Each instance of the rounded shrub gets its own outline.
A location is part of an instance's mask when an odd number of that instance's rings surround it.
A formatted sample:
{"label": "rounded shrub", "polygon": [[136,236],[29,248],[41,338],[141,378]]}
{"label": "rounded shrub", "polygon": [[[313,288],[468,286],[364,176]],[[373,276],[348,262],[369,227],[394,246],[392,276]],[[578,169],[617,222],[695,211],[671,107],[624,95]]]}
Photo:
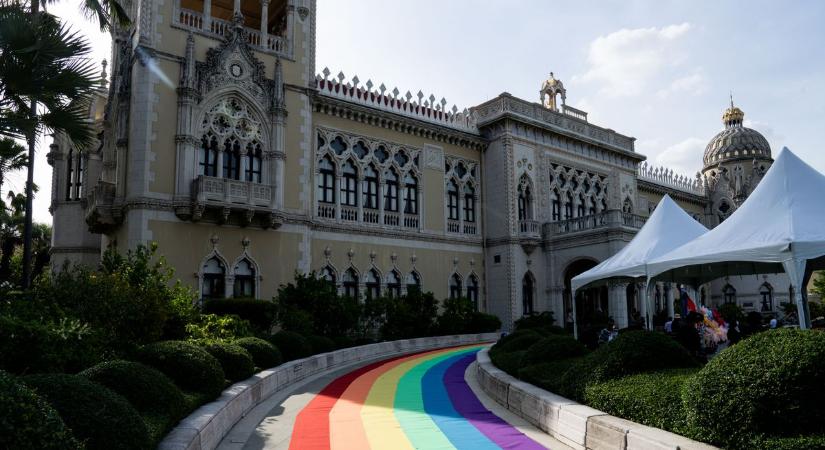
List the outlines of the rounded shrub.
{"label": "rounded shrub", "polygon": [[281,352],[285,361],[289,361],[306,357],[312,355],[312,349],[308,341],[302,335],[290,331],[282,330],[269,337],[269,341],[277,347]]}
{"label": "rounded shrub", "polygon": [[139,412],[166,416],[170,422],[177,422],[185,413],[188,406],[182,393],[172,380],[161,372],[151,367],[137,362],[121,360],[115,360],[101,363],[78,374],[104,386],[127,399]]}
{"label": "rounded shrub", "polygon": [[0,448],[15,449],[38,449],[57,450],[82,449],[81,445],[66,426],[57,411],[25,385],[14,378],[6,372],[0,371]]}
{"label": "rounded shrub", "polygon": [[305,337],[310,346],[312,350],[312,354],[317,354],[329,352],[336,350],[336,343],[331,339],[327,337],[323,336],[313,335]]}
{"label": "rounded shrub", "polygon": [[582,401],[585,388],[589,385],[634,374],[673,368],[684,368],[695,367],[699,364],[688,354],[686,350],[671,338],[663,333],[652,331],[637,330],[621,333],[612,342],[577,360],[560,380],[560,394]]}
{"label": "rounded shrub", "polygon": [[238,345],[218,342],[204,344],[203,348],[219,361],[226,377],[231,382],[235,382],[247,379],[253,375],[255,371],[255,364],[251,355],[247,350]]}
{"label": "rounded shrub", "polygon": [[682,393],[689,426],[702,432],[711,442],[730,448],[750,448],[752,439],[763,437],[791,437],[822,432],[822,419],[825,415],[825,389],[821,388],[825,376],[825,333],[813,330],[779,329],[757,334],[727,349],[714,358],[693,378],[687,382]]}
{"label": "rounded shrub", "polygon": [[566,335],[551,335],[538,341],[530,346],[524,356],[523,361],[523,365],[530,365],[549,362],[584,355],[587,351],[586,347],[577,341],[572,336]]}
{"label": "rounded shrub", "polygon": [[282,353],[279,348],[263,339],[252,337],[246,337],[232,342],[236,345],[243,348],[250,354],[253,361],[256,366],[262,369],[268,369],[280,365],[283,361]]}
{"label": "rounded shrub", "polygon": [[150,449],[152,445],[149,433],[143,420],[136,410],[122,397],[107,388],[81,376],[64,374],[41,374],[24,377],[23,380],[56,409],[65,423],[79,440],[83,441],[87,450],[108,449]]}
{"label": "rounded shrub", "polygon": [[505,353],[526,350],[531,346],[542,339],[543,335],[533,329],[528,329],[515,332],[502,338],[492,347],[491,352],[496,353],[500,352]]}
{"label": "rounded shrub", "polygon": [[157,369],[167,375],[183,390],[202,394],[208,397],[217,397],[223,390],[225,375],[218,360],[203,349],[193,344],[181,341],[161,341],[144,346],[137,353],[137,359],[141,362]]}

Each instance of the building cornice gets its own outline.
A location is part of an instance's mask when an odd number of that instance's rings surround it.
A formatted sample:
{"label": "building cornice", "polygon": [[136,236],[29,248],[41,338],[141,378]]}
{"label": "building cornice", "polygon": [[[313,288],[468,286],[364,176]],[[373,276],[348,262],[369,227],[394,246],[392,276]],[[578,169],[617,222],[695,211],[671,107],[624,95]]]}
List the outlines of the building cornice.
{"label": "building cornice", "polygon": [[694,193],[685,192],[684,190],[666,186],[647,180],[641,178],[637,178],[637,186],[640,191],[656,194],[663,195],[667,194],[675,200],[679,200],[698,205],[703,207],[707,204],[708,200],[706,196]]}

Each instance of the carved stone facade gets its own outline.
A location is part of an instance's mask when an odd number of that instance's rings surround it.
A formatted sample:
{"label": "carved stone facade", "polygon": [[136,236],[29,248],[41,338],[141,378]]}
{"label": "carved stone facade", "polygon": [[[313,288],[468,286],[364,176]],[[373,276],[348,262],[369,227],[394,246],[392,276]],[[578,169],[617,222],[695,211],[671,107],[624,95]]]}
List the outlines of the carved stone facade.
{"label": "carved stone facade", "polygon": [[[769,149],[756,158],[745,148],[726,150],[721,143],[700,177],[692,179],[641,165],[646,157],[635,152],[633,138],[587,122],[587,113],[567,106],[564,85],[553,76],[541,87],[542,104],[503,94],[475,107],[460,109],[431,94],[405,92],[324,70],[315,74],[315,0],[284,0],[265,4],[278,20],[260,24],[236,11],[232,18],[212,17],[212,0],[189,2],[144,0],[133,4],[134,28],[113,30],[112,76],[108,92],[103,88],[90,116],[100,127],[101,144],[91,149],[74,149],[58,135],[49,156],[54,168],[54,262],[93,263],[108,246],[124,249],[153,240],[181,278],[205,296],[251,296],[269,298],[297,272],[314,271],[336,283],[341,292],[366,296],[403,293],[414,284],[442,298],[457,295],[472,297],[479,309],[497,314],[508,328],[526,312],[552,311],[561,324],[571,311],[569,279],[615,253],[632,238],[663,194],[668,193],[701,222],[712,226],[729,214],[755,186],[770,163]],[[622,325],[642,306],[636,299],[637,286],[613,284],[607,288],[584,291],[578,303],[583,313],[609,312]],[[676,290],[661,285],[658,310],[672,313],[665,299]],[[780,280],[775,285],[774,310],[783,294]],[[723,290],[709,287],[709,298],[720,298]]]}

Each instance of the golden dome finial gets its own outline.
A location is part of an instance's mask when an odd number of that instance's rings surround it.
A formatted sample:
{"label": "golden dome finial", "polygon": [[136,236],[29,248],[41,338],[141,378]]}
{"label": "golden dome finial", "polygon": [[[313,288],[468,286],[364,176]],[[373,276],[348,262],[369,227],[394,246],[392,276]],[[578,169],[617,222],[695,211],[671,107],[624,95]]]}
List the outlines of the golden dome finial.
{"label": "golden dome finial", "polygon": [[744,112],[739,108],[735,106],[733,101],[732,92],[730,94],[730,107],[727,109],[725,111],[722,118],[724,123],[727,128],[734,126],[741,126],[744,118]]}

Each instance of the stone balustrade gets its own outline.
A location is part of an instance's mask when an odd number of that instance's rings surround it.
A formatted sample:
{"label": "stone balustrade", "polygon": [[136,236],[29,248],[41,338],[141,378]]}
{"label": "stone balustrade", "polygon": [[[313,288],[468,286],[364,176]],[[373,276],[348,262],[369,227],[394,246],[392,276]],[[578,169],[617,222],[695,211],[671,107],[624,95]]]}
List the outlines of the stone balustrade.
{"label": "stone balustrade", "polygon": [[671,169],[667,169],[664,167],[656,167],[646,162],[641,162],[637,168],[637,175],[639,179],[666,187],[701,196],[705,194],[704,181],[700,174],[697,173],[696,177],[692,179],[686,176],[676,173]]}
{"label": "stone balustrade", "polygon": [[549,239],[567,234],[613,227],[623,227],[638,230],[645,224],[646,218],[642,216],[617,210],[609,210],[598,213],[544,224],[544,235],[545,239]]}
{"label": "stone balustrade", "polygon": [[245,181],[201,175],[194,181],[194,190],[193,195],[196,200],[200,202],[212,201],[228,204],[238,204],[252,206],[268,207],[271,203],[272,199],[272,190],[271,186]]}
{"label": "stone balustrade", "polygon": [[[232,22],[214,17],[204,17],[203,13],[184,8],[178,7],[176,2],[174,17],[175,18],[174,25],[178,27],[216,38],[224,38],[230,33],[233,27]],[[257,50],[265,52],[288,56],[288,46],[286,41],[282,36],[268,35],[263,40],[261,32],[248,27],[244,27],[244,33],[247,43]]]}

